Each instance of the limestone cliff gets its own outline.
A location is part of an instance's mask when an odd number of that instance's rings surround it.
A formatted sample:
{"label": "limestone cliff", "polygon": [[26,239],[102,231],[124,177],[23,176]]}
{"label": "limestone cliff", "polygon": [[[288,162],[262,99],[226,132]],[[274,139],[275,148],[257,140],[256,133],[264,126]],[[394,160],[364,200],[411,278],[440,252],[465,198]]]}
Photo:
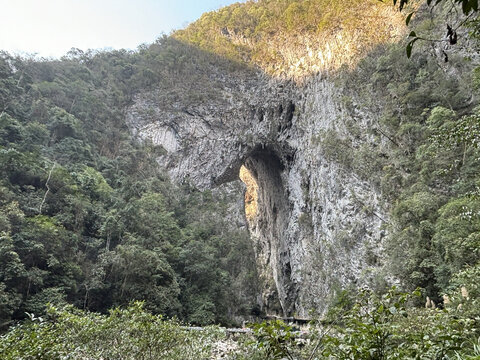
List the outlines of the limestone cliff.
{"label": "limestone cliff", "polygon": [[[379,196],[373,187],[322,156],[322,148],[318,141],[330,128],[340,134],[349,115],[340,103],[341,91],[326,79],[313,78],[301,89],[277,81],[267,81],[258,75],[237,82],[235,87],[230,87],[226,78],[222,98],[214,102],[193,104],[186,109],[154,100],[161,97],[156,92],[140,94],[128,113],[129,126],[137,136],[163,146],[167,153],[158,159],[159,164],[168,170],[173,179],[180,181],[187,179],[201,189],[212,188],[228,182],[239,180],[240,166],[245,165],[253,175],[259,187],[257,216],[249,225],[265,287],[263,301],[267,309],[276,309],[278,299],[284,313],[305,315],[311,307],[322,309],[332,291],[348,285],[366,283],[374,271],[366,259],[369,252],[381,253],[382,219],[386,217],[379,204]],[[369,114],[363,114],[357,121],[363,126],[368,126]],[[374,211],[365,212],[366,206]]]}
{"label": "limestone cliff", "polygon": [[[230,71],[226,66],[210,67],[208,87],[216,90],[215,95],[201,100],[170,99],[167,90],[156,89],[138,94],[127,114],[128,125],[136,137],[164,147],[166,153],[158,158],[158,163],[167,170],[175,181],[189,181],[200,189],[214,188],[238,180],[242,164],[248,169],[258,184],[258,206],[256,216],[247,223],[254,245],[258,266],[263,283],[262,304],[265,310],[305,316],[314,308],[321,312],[325,310],[335,291],[348,286],[368,286],[377,274],[383,249],[382,240],[385,235],[382,226],[388,216],[381,205],[379,192],[371,182],[361,180],[357,175],[325,156],[324,141],[333,134],[340,139],[346,134],[348,124],[354,123],[359,129],[366,129],[376,115],[359,108],[354,97],[347,110],[343,97],[347,90],[335,84],[335,77],[313,60],[309,58],[309,62],[315,63],[315,75],[304,76],[300,82],[296,76],[278,77],[270,76],[258,67]],[[231,33],[225,30],[220,35],[229,38]],[[237,199],[244,198],[240,192]]]}

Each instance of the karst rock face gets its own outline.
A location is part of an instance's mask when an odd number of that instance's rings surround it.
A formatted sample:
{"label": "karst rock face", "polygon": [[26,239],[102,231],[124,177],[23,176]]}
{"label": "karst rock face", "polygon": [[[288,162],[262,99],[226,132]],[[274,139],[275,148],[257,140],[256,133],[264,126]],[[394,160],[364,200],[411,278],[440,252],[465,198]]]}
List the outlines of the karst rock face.
{"label": "karst rock face", "polygon": [[372,115],[364,112],[354,106],[347,111],[342,103],[343,90],[335,86],[328,76],[315,75],[299,84],[292,81],[272,79],[260,71],[250,70],[229,71],[220,69],[209,69],[216,95],[199,100],[178,98],[172,101],[163,89],[146,91],[137,95],[127,114],[127,122],[133,134],[139,139],[163,146],[165,154],[158,158],[158,163],[167,170],[173,180],[179,182],[188,181],[200,189],[211,189],[238,180],[240,167],[244,164],[258,183],[258,213],[248,224],[257,258],[258,269],[263,283],[262,305],[266,311],[306,317],[312,308],[324,312],[335,291],[350,285],[360,286],[370,284],[377,275],[378,261],[382,256],[383,221],[387,218],[380,204],[379,193],[371,183],[362,180],[339,164],[325,158],[322,140],[332,132],[341,137],[348,122],[354,121],[358,127],[368,128]]}

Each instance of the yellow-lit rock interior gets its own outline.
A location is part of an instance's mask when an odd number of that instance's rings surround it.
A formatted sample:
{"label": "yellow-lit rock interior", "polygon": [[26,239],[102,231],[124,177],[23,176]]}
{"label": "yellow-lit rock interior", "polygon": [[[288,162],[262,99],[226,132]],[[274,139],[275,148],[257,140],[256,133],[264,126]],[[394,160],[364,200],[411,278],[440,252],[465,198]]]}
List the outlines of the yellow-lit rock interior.
{"label": "yellow-lit rock interior", "polygon": [[257,213],[258,191],[258,186],[255,180],[249,171],[245,166],[241,166],[240,173],[239,175],[240,179],[244,182],[247,188],[245,194],[245,211],[247,219],[249,222],[253,220]]}

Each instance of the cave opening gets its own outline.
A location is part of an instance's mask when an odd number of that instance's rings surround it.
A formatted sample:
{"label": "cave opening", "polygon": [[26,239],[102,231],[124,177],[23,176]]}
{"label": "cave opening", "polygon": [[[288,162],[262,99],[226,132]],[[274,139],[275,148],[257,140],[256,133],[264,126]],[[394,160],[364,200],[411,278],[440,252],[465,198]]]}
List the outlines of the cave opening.
{"label": "cave opening", "polygon": [[271,313],[284,315],[292,312],[295,295],[294,286],[291,281],[290,255],[286,239],[288,222],[290,215],[290,208],[288,204],[288,198],[283,177],[285,169],[285,160],[280,150],[268,147],[258,146],[243,159],[238,176],[245,185],[244,202],[245,215],[249,232],[254,243],[254,248],[264,288],[262,295],[264,310]]}
{"label": "cave opening", "polygon": [[250,226],[257,217],[261,217],[265,212],[272,213],[274,219],[269,220],[276,220],[277,211],[278,207],[282,208],[285,204],[281,177],[281,173],[284,168],[282,162],[275,152],[271,149],[260,147],[256,147],[243,162],[239,171],[239,178],[246,186],[244,202],[245,206],[245,214]]}
{"label": "cave opening", "polygon": [[242,182],[245,184],[246,188],[244,197],[244,201],[245,215],[249,223],[252,223],[255,218],[257,214],[258,208],[258,185],[256,180],[251,173],[243,164],[240,169],[239,176]]}

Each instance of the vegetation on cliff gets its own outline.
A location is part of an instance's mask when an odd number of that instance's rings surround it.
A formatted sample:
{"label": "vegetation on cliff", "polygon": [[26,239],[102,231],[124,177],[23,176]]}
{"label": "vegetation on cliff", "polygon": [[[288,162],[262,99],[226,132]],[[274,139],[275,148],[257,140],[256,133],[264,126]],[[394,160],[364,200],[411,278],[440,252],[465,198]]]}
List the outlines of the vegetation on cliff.
{"label": "vegetation on cliff", "polygon": [[[377,114],[368,133],[360,134],[358,126],[353,122],[349,124],[349,136],[339,140],[337,135],[324,139],[325,155],[366,179],[372,179],[383,196],[386,207],[390,210],[391,220],[387,227],[390,232],[388,246],[390,257],[384,264],[391,271],[411,290],[420,287],[426,289],[429,296],[440,302],[442,294],[449,289],[452,276],[467,266],[478,266],[479,257],[479,180],[477,175],[480,171],[478,91],[474,84],[478,81],[475,66],[461,53],[452,53],[449,62],[445,63],[434,51],[430,52],[427,45],[410,60],[405,58],[403,44],[379,48],[360,62],[356,70],[338,79],[338,83],[348,90],[344,100],[346,106],[352,110],[352,100],[359,101],[359,105]],[[340,158],[339,146],[347,147],[353,150]],[[427,26],[425,22],[417,26]],[[359,136],[365,140],[359,142]]]}
{"label": "vegetation on cliff", "polygon": [[280,77],[299,78],[319,72],[338,69],[343,65],[354,65],[361,55],[378,44],[394,42],[403,30],[403,17],[396,13],[391,5],[372,0],[337,1],[319,0],[262,0],[236,4],[206,14],[185,29],[172,34],[175,38],[195,45],[204,50],[218,54],[234,61],[257,65],[270,75]]}

